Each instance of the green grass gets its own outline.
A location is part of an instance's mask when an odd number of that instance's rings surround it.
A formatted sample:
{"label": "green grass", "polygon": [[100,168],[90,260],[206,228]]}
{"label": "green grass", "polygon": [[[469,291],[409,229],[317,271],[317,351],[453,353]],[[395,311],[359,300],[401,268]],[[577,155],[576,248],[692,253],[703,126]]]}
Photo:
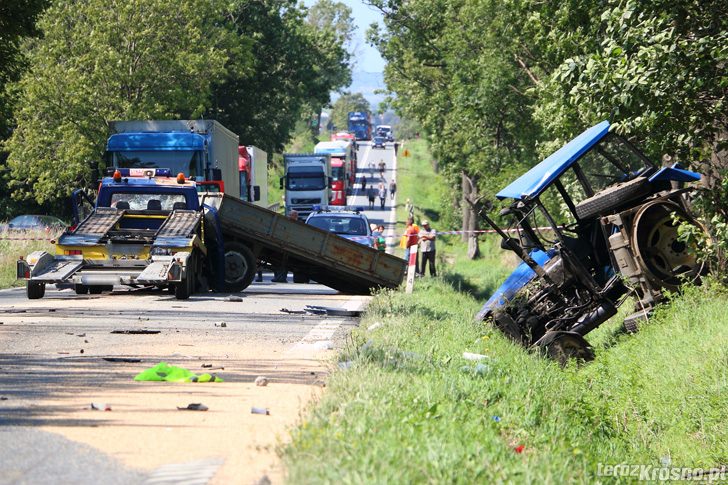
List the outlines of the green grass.
{"label": "green grass", "polygon": [[[32,252],[38,250],[44,250],[53,253],[55,248],[46,240],[32,240],[32,238],[43,239],[50,237],[45,231],[31,231],[23,233],[16,233],[0,232],[0,288],[6,288],[14,286],[22,286],[25,282],[16,280],[16,263],[19,256],[25,257]],[[15,239],[20,237],[28,239],[18,240]]]}
{"label": "green grass", "polygon": [[[661,310],[637,336],[620,333],[618,321],[605,325],[595,339],[597,360],[584,366],[563,368],[544,358],[524,351],[484,324],[473,324],[473,316],[482,302],[454,288],[443,279],[425,279],[411,296],[393,291],[379,293],[340,359],[353,362],[350,368],[333,372],[324,396],[297,430],[284,454],[292,483],[475,483],[514,482],[593,483],[598,464],[636,463],[657,466],[667,458],[674,466],[711,467],[726,463],[728,456],[728,374],[728,317],[725,313],[728,295],[718,287],[694,288]],[[475,364],[462,358],[463,351],[488,355],[482,376],[474,371]],[[366,329],[377,321],[384,324],[371,332]],[[521,455],[513,450],[518,444],[526,447]]]}
{"label": "green grass", "polygon": [[[557,364],[515,345],[486,323],[474,322],[473,317],[516,262],[499,249],[497,238],[485,238],[481,243],[482,259],[467,260],[465,247],[455,236],[438,241],[440,277],[417,279],[414,294],[387,290],[376,295],[339,359],[343,369],[334,363],[326,392],[293,432],[292,443],[282,450],[291,483],[588,483],[613,480],[596,476],[598,464],[643,464],[655,466],[716,467],[728,462],[728,290],[712,283],[686,291],[661,308],[637,335],[624,334],[617,316],[587,336],[596,351],[596,360],[581,367],[560,368]],[[420,212],[437,225],[438,218],[426,212],[428,207],[439,207],[437,176],[432,171],[425,145],[407,144],[414,154],[410,160],[399,158],[399,196],[412,197]],[[463,359],[463,351],[487,355],[479,372],[474,362]],[[522,454],[514,451],[519,444],[525,447]]]}

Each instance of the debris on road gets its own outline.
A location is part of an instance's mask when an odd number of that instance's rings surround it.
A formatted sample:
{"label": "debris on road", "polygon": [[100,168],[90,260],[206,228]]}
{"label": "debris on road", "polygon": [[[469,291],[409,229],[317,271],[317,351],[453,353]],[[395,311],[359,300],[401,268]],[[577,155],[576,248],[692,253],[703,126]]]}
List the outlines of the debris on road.
{"label": "debris on road", "polygon": [[268,408],[258,407],[252,407],[251,409],[251,413],[253,414],[270,415],[270,412]]}
{"label": "debris on road", "polygon": [[226,298],[225,297],[224,301],[231,302],[242,302],[243,300],[241,297],[237,296],[230,296]]}
{"label": "debris on road", "polygon": [[267,386],[269,381],[268,382],[268,378],[264,376],[259,376],[255,379],[254,383],[255,381],[256,386],[263,387]]}
{"label": "debris on road", "polygon": [[207,411],[209,408],[205,405],[201,403],[191,403],[184,407],[177,407],[178,410],[185,411]]}
{"label": "debris on road", "polygon": [[140,335],[145,335],[158,334],[162,332],[159,330],[149,330],[143,329],[137,330],[131,329],[133,330],[114,330],[109,333],[113,334],[117,334]]}
{"label": "debris on road", "polygon": [[138,358],[133,358],[113,357],[105,357],[102,359],[108,362],[119,363],[138,363],[142,362],[142,360]]}
{"label": "debris on road", "polygon": [[177,382],[196,382],[200,383],[211,382],[222,382],[223,380],[214,374],[203,374],[197,375],[187,369],[180,367],[172,366],[165,362],[161,362],[155,366],[141,372],[134,377],[134,381]]}
{"label": "debris on road", "polygon": [[201,367],[204,368],[211,368],[212,366],[212,364],[202,364]]}
{"label": "debris on road", "polygon": [[105,403],[91,403],[90,408],[92,410],[112,411],[112,409],[110,405]]}
{"label": "debris on road", "polygon": [[322,306],[306,305],[305,311],[309,313],[318,315],[335,316],[357,317],[361,315],[362,311],[358,310],[348,310],[344,308],[326,307]]}
{"label": "debris on road", "polygon": [[313,348],[316,350],[330,350],[334,348],[333,342],[328,340],[324,340],[326,341],[318,341],[313,344]]}
{"label": "debris on road", "polygon": [[292,314],[303,314],[307,313],[305,311],[297,310],[290,310],[286,308],[281,308],[279,311],[283,313]]}
{"label": "debris on road", "polygon": [[226,322],[217,322],[213,325],[215,325],[215,327],[219,327],[226,328],[227,326]]}

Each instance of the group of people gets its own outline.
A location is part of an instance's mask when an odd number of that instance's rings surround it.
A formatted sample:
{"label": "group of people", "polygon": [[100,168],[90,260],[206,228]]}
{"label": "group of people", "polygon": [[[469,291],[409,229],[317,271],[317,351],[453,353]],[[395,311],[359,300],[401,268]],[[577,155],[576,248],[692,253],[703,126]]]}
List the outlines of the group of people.
{"label": "group of people", "polygon": [[[404,255],[404,259],[409,262],[411,255],[415,257],[415,274],[420,277],[425,275],[426,270],[429,264],[430,276],[435,277],[437,275],[435,263],[436,249],[436,242],[437,232],[430,226],[429,221],[425,220],[421,221],[422,226],[421,228],[414,223],[414,219],[411,215],[407,217],[405,233],[402,237],[400,245],[405,251]],[[417,254],[418,244],[421,255],[421,261]],[[412,253],[414,247],[415,253]]]}
{"label": "group of people", "polygon": [[[388,192],[391,200],[394,200],[397,189],[397,185],[394,178],[390,181],[387,188],[384,176],[384,172],[386,169],[386,164],[382,159],[378,165],[380,178],[381,180],[376,189],[372,183],[367,187],[368,178],[364,174],[360,180],[362,192],[365,192],[369,203],[369,209],[373,211],[377,197],[379,198],[380,210],[384,210]],[[370,170],[373,170],[374,166],[373,162],[370,162]]]}

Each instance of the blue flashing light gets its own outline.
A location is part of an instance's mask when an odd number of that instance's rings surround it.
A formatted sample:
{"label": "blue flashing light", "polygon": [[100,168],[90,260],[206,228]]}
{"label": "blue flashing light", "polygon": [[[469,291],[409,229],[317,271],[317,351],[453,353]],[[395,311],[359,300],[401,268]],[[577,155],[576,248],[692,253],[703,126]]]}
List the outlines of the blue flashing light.
{"label": "blue flashing light", "polygon": [[171,170],[167,168],[122,168],[108,167],[106,170],[106,174],[110,176],[114,174],[117,170],[121,175],[123,177],[146,177],[150,178],[155,177],[171,177]]}

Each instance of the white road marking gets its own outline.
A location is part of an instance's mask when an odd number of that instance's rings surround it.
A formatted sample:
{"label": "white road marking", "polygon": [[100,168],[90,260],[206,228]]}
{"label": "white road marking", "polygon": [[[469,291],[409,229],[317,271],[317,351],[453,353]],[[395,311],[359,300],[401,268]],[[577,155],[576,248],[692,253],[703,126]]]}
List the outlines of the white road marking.
{"label": "white road marking", "polygon": [[325,350],[331,347],[327,344],[330,343],[333,336],[343,323],[343,320],[322,320],[313,328],[295,345],[288,349],[287,353],[305,350]]}
{"label": "white road marking", "polygon": [[152,472],[145,482],[148,485],[162,485],[166,484],[185,485],[203,485],[207,484],[217,471],[224,461],[221,459],[210,459],[208,460],[196,461],[187,463],[163,465]]}

